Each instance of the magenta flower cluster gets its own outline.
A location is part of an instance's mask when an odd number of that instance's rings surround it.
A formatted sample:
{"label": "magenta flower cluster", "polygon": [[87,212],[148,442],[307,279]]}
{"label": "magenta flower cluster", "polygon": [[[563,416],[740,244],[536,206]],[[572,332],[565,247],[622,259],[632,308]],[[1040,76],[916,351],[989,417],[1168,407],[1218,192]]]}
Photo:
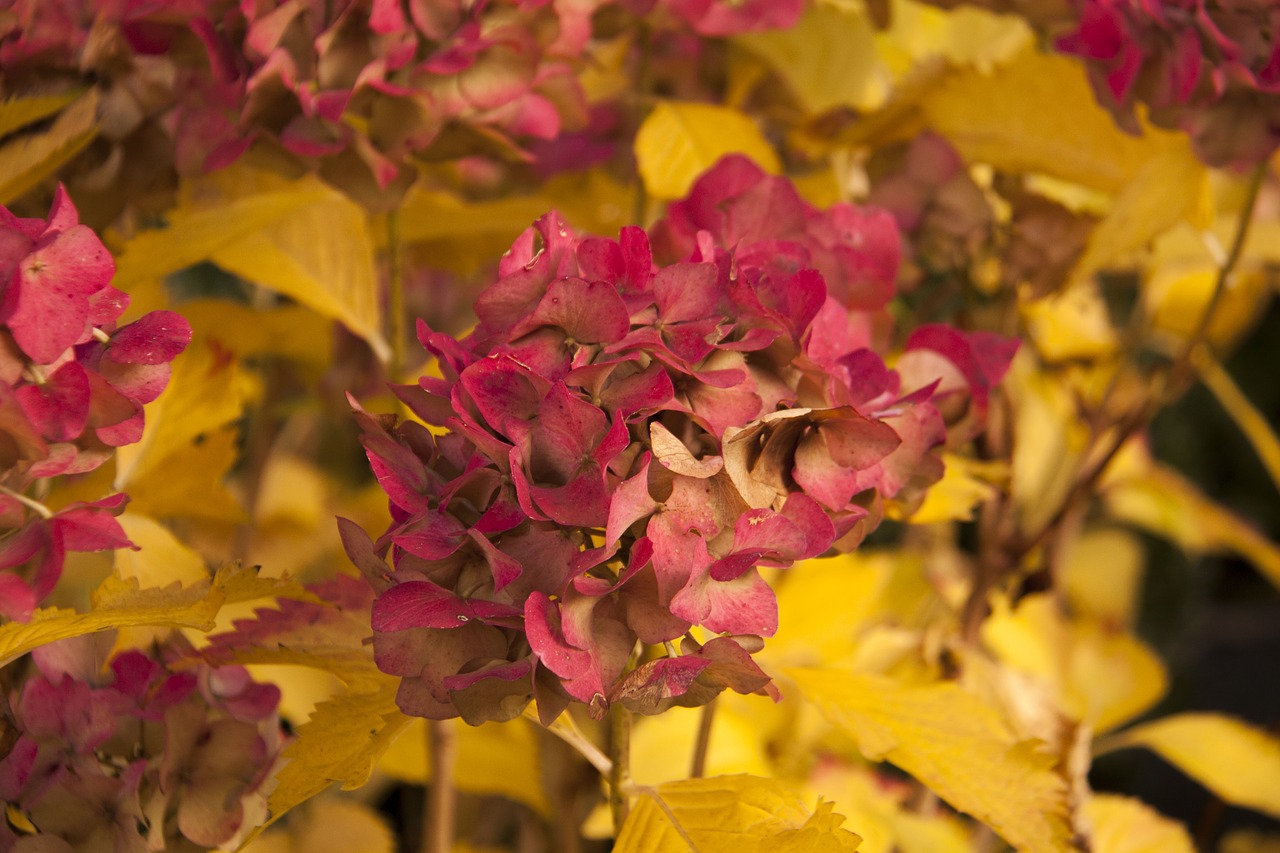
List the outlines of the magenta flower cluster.
{"label": "magenta flower cluster", "polygon": [[1059,49],[1084,58],[1100,99],[1124,124],[1136,130],[1135,104],[1145,104],[1155,122],[1190,132],[1201,156],[1211,165],[1257,163],[1269,156],[1280,143],[1280,4],[1262,0],[1077,0],[1078,23],[1074,30],[1057,41]]}
{"label": "magenta flower cluster", "polygon": [[[0,14],[0,59],[13,91],[22,91],[25,80],[46,80],[50,72],[92,76],[104,91],[102,135],[123,150],[155,152],[155,130],[168,136],[174,165],[186,174],[230,164],[257,141],[295,158],[346,186],[358,173],[369,186],[357,195],[370,200],[394,181],[413,177],[412,156],[436,146],[433,158],[455,158],[479,151],[521,157],[523,145],[588,127],[587,105],[575,73],[594,36],[594,16],[610,5],[712,37],[791,24],[801,11],[802,0],[585,0],[348,0],[337,2],[291,0],[13,0]],[[118,156],[95,171],[99,184],[122,167]]]}
{"label": "magenta flower cluster", "polygon": [[191,328],[181,316],[168,311],[154,311],[123,327],[116,324],[128,305],[128,296],[108,284],[115,270],[111,256],[91,229],[79,223],[76,209],[60,187],[47,220],[18,218],[0,207],[0,462],[0,599],[0,615],[23,620],[55,586],[67,551],[91,551],[131,546],[114,516],[122,510],[127,497],[119,494],[90,504],[74,504],[52,514],[23,495],[37,480],[92,471],[108,459],[117,447],[139,441],[144,425],[143,405],[155,399],[168,383],[171,362],[191,340]]}
{"label": "magenta flower cluster", "polygon": [[[942,470],[932,450],[945,439],[945,421],[933,401],[937,381],[906,389],[873,348],[884,332],[901,247],[890,215],[843,204],[821,212],[802,200],[787,180],[766,175],[745,158],[731,156],[710,171],[652,232],[627,226],[617,240],[577,235],[553,212],[522,234],[501,261],[498,279],[475,302],[479,325],[461,341],[419,325],[419,339],[436,358],[441,374],[395,390],[426,426],[357,411],[370,464],[389,497],[394,524],[375,542],[349,522],[341,524],[348,553],[378,593],[372,609],[375,659],[384,671],[402,678],[397,702],[407,713],[432,718],[462,717],[470,723],[512,718],[534,697],[545,720],[575,700],[602,714],[613,701],[650,714],[674,704],[700,705],[724,689],[771,692],[770,679],[750,657],[778,627],[777,599],[759,571],[856,545],[879,523],[885,498],[909,504]],[[924,328],[912,339],[965,379],[955,390],[981,400],[1008,364],[1009,347],[949,330]],[[638,644],[664,651],[630,666]],[[995,356],[974,357],[990,343]]]}
{"label": "magenta flower cluster", "polygon": [[171,672],[177,658],[192,656],[181,640],[170,642],[153,657],[136,650],[118,654],[103,675],[91,638],[43,645],[33,653],[34,671],[8,699],[12,742],[0,763],[0,797],[12,811],[0,828],[0,851],[146,850],[215,848],[231,840],[243,825],[261,818],[262,806],[252,799],[269,775],[283,742],[276,712],[280,691],[273,685],[256,683],[241,666],[198,666]]}

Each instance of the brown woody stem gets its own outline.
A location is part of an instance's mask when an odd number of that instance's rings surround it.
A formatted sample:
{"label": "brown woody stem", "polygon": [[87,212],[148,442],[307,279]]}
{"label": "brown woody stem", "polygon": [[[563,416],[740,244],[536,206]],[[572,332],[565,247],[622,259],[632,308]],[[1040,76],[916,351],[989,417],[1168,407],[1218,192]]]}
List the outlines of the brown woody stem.
{"label": "brown woody stem", "polygon": [[700,709],[699,727],[693,755],[690,773],[690,778],[700,778],[705,774],[706,762],[718,699],[714,698]]}
{"label": "brown woody stem", "polygon": [[456,747],[456,734],[452,720],[428,720],[427,725],[431,778],[427,789],[426,818],[424,824],[423,853],[451,853],[454,843],[457,797],[455,781]]}
{"label": "brown woody stem", "polygon": [[622,705],[615,703],[609,710],[610,728],[610,750],[611,764],[609,780],[609,802],[615,838],[619,836],[628,814],[629,808],[628,796],[626,790],[630,782],[629,771],[631,724],[630,711]]}

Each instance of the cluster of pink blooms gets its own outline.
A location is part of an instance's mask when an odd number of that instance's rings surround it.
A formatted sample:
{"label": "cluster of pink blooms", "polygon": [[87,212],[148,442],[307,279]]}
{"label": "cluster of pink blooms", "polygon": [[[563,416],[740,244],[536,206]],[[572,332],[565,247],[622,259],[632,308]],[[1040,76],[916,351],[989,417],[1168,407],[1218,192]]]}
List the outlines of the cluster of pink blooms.
{"label": "cluster of pink blooms", "polygon": [[172,641],[152,657],[137,650],[117,654],[104,675],[91,638],[42,645],[32,655],[33,671],[7,699],[11,717],[7,751],[0,760],[0,799],[13,811],[0,825],[0,851],[58,853],[84,849],[140,853],[150,850],[204,850],[221,846],[262,817],[262,804],[255,794],[268,777],[283,742],[276,711],[280,693],[274,685],[256,683],[241,666],[199,666],[173,671],[176,659],[192,655],[183,642]]}
{"label": "cluster of pink blooms", "polygon": [[[13,0],[0,9],[0,67],[5,67],[9,94],[23,91],[24,81],[46,85],[51,73],[97,80],[104,94],[102,136],[125,151],[125,141],[159,126],[170,139],[173,163],[183,174],[218,167],[236,159],[257,141],[272,147],[346,185],[358,174],[372,189],[411,179],[413,155],[452,159],[479,151],[528,158],[520,146],[588,127],[587,105],[575,74],[594,37],[595,17],[606,6],[712,37],[794,23],[803,0],[415,0],[211,0]],[[120,155],[96,169],[123,168]],[[377,198],[371,189],[358,197]]]}
{"label": "cluster of pink blooms", "polygon": [[1185,129],[1192,137],[1201,156],[1212,165],[1259,163],[1280,146],[1280,4],[1265,0],[1077,0],[1078,22],[1073,31],[1058,40],[1058,48],[1085,59],[1100,99],[1124,125],[1136,129],[1135,104],[1143,103],[1156,123]]}
{"label": "cluster of pink blooms", "polygon": [[[777,599],[758,571],[856,546],[881,519],[885,498],[908,506],[943,470],[932,451],[947,438],[943,411],[959,420],[986,406],[987,389],[1003,375],[1014,346],[1004,339],[927,326],[911,335],[897,373],[875,352],[889,332],[887,312],[900,255],[899,233],[888,213],[841,204],[822,212],[802,200],[787,180],[766,175],[745,158],[729,157],[709,171],[651,232],[627,226],[616,240],[576,234],[553,212],[520,236],[500,264],[499,279],[477,298],[478,327],[461,341],[419,325],[419,338],[438,361],[441,375],[396,389],[401,400],[427,425],[357,412],[369,461],[389,498],[394,524],[375,542],[349,522],[341,525],[348,553],[378,593],[372,608],[375,657],[383,671],[402,678],[397,702],[408,714],[479,722],[516,716],[533,697],[546,720],[574,700],[601,714],[615,701],[645,713],[704,703],[723,689],[772,692],[771,680],[750,657],[778,627]],[[627,669],[637,642],[666,652]]]}
{"label": "cluster of pink blooms", "polygon": [[85,473],[103,464],[118,447],[139,441],[144,425],[143,405],[157,398],[168,382],[171,362],[191,340],[191,330],[186,320],[171,311],[154,311],[127,325],[117,326],[129,297],[109,284],[115,268],[111,256],[91,229],[79,223],[76,210],[60,187],[47,219],[19,219],[0,207],[0,462],[0,598],[0,616],[24,620],[57,583],[67,551],[93,551],[131,546],[115,518],[127,499],[122,493],[96,502],[72,504],[53,514],[23,495],[36,483],[58,476]]}

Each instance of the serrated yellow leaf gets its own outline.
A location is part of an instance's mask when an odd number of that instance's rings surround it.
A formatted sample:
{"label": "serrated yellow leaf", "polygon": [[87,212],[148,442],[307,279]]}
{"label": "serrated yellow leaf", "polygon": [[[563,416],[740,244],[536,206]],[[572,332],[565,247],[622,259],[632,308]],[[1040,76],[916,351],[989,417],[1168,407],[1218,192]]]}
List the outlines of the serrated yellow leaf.
{"label": "serrated yellow leaf", "polygon": [[63,93],[7,98],[0,102],[0,137],[6,136],[16,130],[54,114],[83,94],[83,90],[72,90]]}
{"label": "serrated yellow leaf", "polygon": [[268,798],[269,821],[258,832],[294,808],[337,782],[346,790],[356,789],[367,781],[378,759],[408,724],[409,718],[400,713],[394,701],[400,679],[383,675],[375,690],[364,692],[349,691],[317,705],[309,720],[299,728],[282,755],[286,762],[275,776],[276,784]]}
{"label": "serrated yellow leaf", "polygon": [[14,138],[0,147],[0,204],[8,204],[50,176],[82,150],[97,134],[96,117],[98,102],[97,89],[91,89],[62,111],[47,130]]}
{"label": "serrated yellow leaf", "polygon": [[210,261],[244,279],[280,293],[344,325],[367,341],[377,355],[385,359],[391,351],[382,335],[382,314],[368,217],[358,205],[316,177],[308,176],[290,182],[240,164],[185,186],[182,205],[170,213],[168,228],[140,233],[128,241],[117,259],[116,285],[124,290],[155,280],[202,261]]}
{"label": "serrated yellow leaf", "polygon": [[208,571],[204,559],[196,552],[179,541],[169,529],[147,516],[137,512],[135,503],[134,508],[120,516],[118,520],[127,537],[142,550],[118,549],[115,553],[115,573],[122,578],[137,580],[142,587],[163,587],[175,582],[187,585],[207,579]]}
{"label": "serrated yellow leaf", "polygon": [[727,153],[741,153],[751,158],[767,172],[776,173],[781,167],[775,152],[754,122],[744,113],[728,107],[689,102],[663,101],[646,117],[636,134],[634,148],[638,169],[646,189],[654,198],[674,199],[685,195],[698,177]]}
{"label": "serrated yellow leaf", "polygon": [[1098,745],[1098,752],[1141,746],[1152,750],[1206,787],[1228,803],[1280,817],[1280,738],[1232,717],[1213,713],[1185,713],[1166,717],[1119,733]]}
{"label": "serrated yellow leaf", "polygon": [[990,74],[974,70],[954,75],[930,90],[921,103],[929,125],[952,141],[967,159],[1011,171],[1041,173],[1112,193],[1121,191],[1167,144],[1184,144],[1177,134],[1149,129],[1140,138],[1121,132],[1108,112],[1098,105],[1081,64],[1075,59],[1028,50]]}
{"label": "serrated yellow leaf", "polygon": [[[452,725],[456,749],[454,784],[460,791],[486,795],[499,795],[527,805],[544,816],[552,816],[552,810],[543,790],[540,770],[542,759],[538,728],[528,720],[518,719],[504,723],[489,723],[476,727],[461,725],[448,721],[443,724]],[[379,760],[378,769],[400,780],[420,784],[430,782],[429,751],[425,720],[414,719]]]}
{"label": "serrated yellow leaf", "polygon": [[809,778],[807,788],[816,796],[832,800],[837,811],[845,815],[847,825],[856,829],[862,839],[858,853],[972,853],[973,847],[967,825],[945,808],[919,812],[913,810],[907,801],[906,790],[889,785],[872,767],[835,763],[825,766],[820,765]]}
{"label": "serrated yellow leaf", "polygon": [[57,640],[124,627],[149,626],[184,627],[205,631],[211,630],[222,605],[272,596],[307,597],[307,592],[290,580],[261,578],[255,569],[231,565],[221,568],[212,580],[186,587],[175,584],[159,589],[142,589],[136,581],[111,576],[93,593],[93,610],[83,613],[68,609],[38,609],[27,623],[11,622],[0,626],[0,667],[37,647]]}
{"label": "serrated yellow leaf", "polygon": [[815,809],[808,809],[798,793],[779,780],[742,775],[684,780],[642,790],[613,848],[616,853],[791,853],[851,853],[857,849],[859,836],[840,827],[845,818],[833,812],[831,803],[819,803]]}
{"label": "serrated yellow leaf", "polygon": [[790,670],[788,674],[807,698],[816,704],[830,720],[856,738],[862,753],[873,760],[888,760],[923,782],[951,805],[982,820],[1020,851],[1067,851],[1071,849],[1066,785],[1063,779],[1048,768],[1053,761],[1036,752],[1032,742],[1018,742],[998,710],[951,682],[908,686],[886,678],[827,670]]}
{"label": "serrated yellow leaf", "polygon": [[1013,398],[1015,406],[1014,439],[1011,479],[1012,497],[1019,511],[1022,530],[1034,530],[1044,523],[1072,486],[1077,469],[1089,439],[1088,428],[1078,415],[1075,395],[1061,377],[1044,372],[1037,363],[1033,352],[1024,346],[1015,357],[1004,386]]}
{"label": "serrated yellow leaf", "polygon": [[393,853],[397,849],[395,837],[383,816],[368,806],[348,799],[332,797],[313,801],[298,813],[298,819],[289,821],[287,828],[260,836],[241,848],[241,853]]}
{"label": "serrated yellow leaf", "polygon": [[1014,58],[1033,41],[1034,35],[1025,21],[1013,15],[1003,15],[972,7],[940,9],[912,0],[893,0],[890,13],[891,23],[885,32],[877,34],[877,46],[898,74],[904,74],[923,63],[940,58],[955,66],[971,66],[979,72],[988,73],[995,67]]}

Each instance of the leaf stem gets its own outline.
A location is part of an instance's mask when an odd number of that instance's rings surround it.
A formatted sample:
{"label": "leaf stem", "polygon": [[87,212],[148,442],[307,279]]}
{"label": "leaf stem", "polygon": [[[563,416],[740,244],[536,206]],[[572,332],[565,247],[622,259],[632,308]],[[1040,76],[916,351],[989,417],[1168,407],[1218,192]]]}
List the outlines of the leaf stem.
{"label": "leaf stem", "polygon": [[400,233],[399,208],[388,212],[386,222],[387,254],[389,293],[389,329],[391,353],[391,363],[388,368],[392,381],[399,382],[405,366],[406,355],[405,340],[407,333],[406,302],[405,298]]}
{"label": "leaf stem", "polygon": [[630,711],[619,703],[615,703],[609,710],[610,728],[610,750],[612,761],[609,777],[609,802],[615,838],[620,835],[629,810],[628,794],[627,790],[630,783],[629,770],[631,723]]}
{"label": "leaf stem", "polygon": [[451,853],[454,843],[457,796],[455,781],[456,749],[456,735],[452,720],[428,720],[427,725],[431,781],[427,788],[426,817],[424,824],[423,853]]}
{"label": "leaf stem", "polygon": [[34,511],[46,520],[52,518],[53,512],[43,504],[18,492],[12,490],[0,484],[0,494],[7,496],[15,500]]}
{"label": "leaf stem", "polygon": [[718,697],[713,699],[700,709],[699,727],[695,744],[690,773],[690,778],[700,778],[705,774],[706,762],[718,699]]}
{"label": "leaf stem", "polygon": [[1039,530],[1015,544],[1012,556],[1019,559],[1041,544],[1073,509],[1077,502],[1097,485],[1114,457],[1134,434],[1147,425],[1160,409],[1182,392],[1186,383],[1195,375],[1196,355],[1210,328],[1214,316],[1243,252],[1261,187],[1267,173],[1267,162],[1258,165],[1251,177],[1230,250],[1218,270],[1213,292],[1192,333],[1178,353],[1169,369],[1164,387],[1149,396],[1145,402],[1119,421],[1111,432],[1111,438],[1102,452],[1089,454],[1094,460],[1079,478],[1057,510]]}

